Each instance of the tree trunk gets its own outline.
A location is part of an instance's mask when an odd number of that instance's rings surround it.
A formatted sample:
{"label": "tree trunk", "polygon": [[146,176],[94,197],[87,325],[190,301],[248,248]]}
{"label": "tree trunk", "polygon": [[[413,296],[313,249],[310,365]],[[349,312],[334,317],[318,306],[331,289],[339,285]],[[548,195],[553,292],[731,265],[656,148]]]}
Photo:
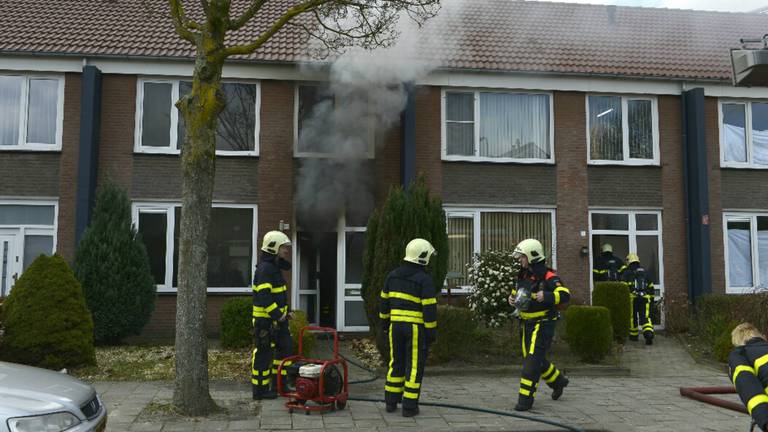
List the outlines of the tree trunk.
{"label": "tree trunk", "polygon": [[215,171],[215,136],[217,117],[223,106],[219,90],[223,61],[217,57],[198,52],[193,80],[192,92],[176,104],[184,118],[187,138],[182,147],[182,204],[179,247],[178,293],[177,297],[175,377],[174,405],[183,413],[193,416],[206,416],[215,406],[209,392],[206,326],[207,292],[207,266],[208,262],[207,245]]}

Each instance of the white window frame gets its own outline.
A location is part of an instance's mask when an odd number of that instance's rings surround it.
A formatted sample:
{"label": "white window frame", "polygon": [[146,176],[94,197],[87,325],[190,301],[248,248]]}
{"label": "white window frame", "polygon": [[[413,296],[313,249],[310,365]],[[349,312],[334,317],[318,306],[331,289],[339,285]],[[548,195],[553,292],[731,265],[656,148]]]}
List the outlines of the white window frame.
{"label": "white window frame", "polygon": [[[556,209],[553,207],[476,207],[451,205],[443,207],[446,214],[446,222],[449,217],[454,217],[473,218],[473,254],[481,253],[481,213],[546,213],[550,214],[551,221],[552,249],[552,256],[550,257],[550,263],[553,269],[557,269],[557,241],[556,232],[557,228],[556,215]],[[451,290],[451,294],[469,294],[472,288],[470,284],[456,287]],[[447,280],[445,285],[442,287],[442,293],[447,293]]]}
{"label": "white window frame", "polygon": [[[660,166],[659,122],[658,105],[658,101],[656,96],[587,93],[585,97],[586,127],[587,153],[588,165],[612,165],[635,166]],[[599,97],[604,96],[621,98],[622,116],[622,148],[623,160],[591,159],[590,117],[589,97]],[[629,131],[628,100],[642,100],[651,102],[652,118],[653,155],[652,159],[631,158],[629,144]]]}
{"label": "white window frame", "polygon": [[345,216],[340,217],[337,253],[337,282],[338,280],[336,312],[337,328],[343,331],[362,332],[369,331],[369,326],[346,326],[345,305],[347,301],[357,301],[364,302],[362,294],[357,296],[346,296],[346,289],[355,289],[362,290],[362,283],[358,284],[350,284],[346,283],[346,234],[352,232],[367,232],[367,227],[346,227]]}
{"label": "white window frame", "polygon": [[[764,100],[730,99],[722,98],[718,100],[718,120],[719,138],[720,164],[722,168],[766,169],[768,169],[768,165],[757,164],[753,162],[752,123],[752,103],[768,103],[768,101]],[[745,109],[745,134],[747,158],[747,162],[729,161],[725,161],[725,136],[723,104],[732,104],[743,105]]]}
{"label": "white window frame", "polygon": [[[761,288],[768,288],[760,286],[759,260],[759,255],[757,229],[757,217],[768,217],[768,212],[749,212],[729,211],[723,213],[723,230],[724,252],[724,266],[725,270],[726,294],[742,294],[753,293],[757,291]],[[748,287],[731,287],[730,280],[729,255],[728,229],[727,225],[729,221],[750,222],[750,240],[752,264],[752,277],[753,285]]]}
{"label": "white window frame", "polygon": [[14,235],[14,249],[18,257],[18,262],[12,262],[9,268],[11,274],[16,273],[21,276],[24,266],[24,241],[26,235],[39,235],[52,236],[53,240],[52,253],[56,253],[58,244],[58,228],[59,206],[58,200],[36,200],[14,199],[0,199],[0,205],[50,206],[54,206],[54,217],[52,225],[42,225],[24,224],[10,225],[0,224],[0,233]]}
{"label": "white window frame", "polygon": [[[441,155],[443,161],[489,162],[498,163],[543,164],[555,164],[555,139],[554,116],[554,99],[551,91],[542,91],[507,89],[489,88],[482,88],[442,87],[441,92]],[[494,93],[544,95],[549,97],[549,139],[550,155],[549,159],[535,158],[496,158],[479,155],[480,147],[479,143],[480,137],[480,124],[482,120],[480,116],[480,93]],[[474,156],[447,155],[446,106],[446,93],[474,93],[474,99],[474,146]]]}
{"label": "white window frame", "polygon": [[[165,283],[156,285],[157,293],[178,293],[178,287],[172,287],[173,269],[175,213],[174,209],[181,206],[181,202],[168,202],[136,201],[132,204],[132,220],[134,228],[139,229],[139,213],[166,213],[166,236]],[[250,279],[258,261],[259,250],[258,245],[258,206],[253,204],[212,203],[213,208],[229,208],[252,209],[252,248],[251,273],[247,287],[207,287],[207,293],[248,293],[252,291]]]}
{"label": "white window frame", "polygon": [[[137,87],[135,113],[135,124],[134,153],[153,154],[180,155],[180,149],[178,141],[178,131],[179,113],[174,104],[179,100],[179,86],[181,81],[191,81],[192,77],[170,78],[160,78],[142,77],[137,80]],[[171,119],[170,130],[170,147],[142,146],[144,83],[170,84],[172,86],[171,95],[172,104],[170,114]],[[261,92],[260,81],[238,80],[225,80],[221,83],[247,84],[256,86],[254,145],[254,150],[244,151],[216,150],[215,155],[220,156],[244,156],[259,157]]]}
{"label": "white window frame", "polygon": [[[326,158],[328,159],[343,158],[350,156],[340,153],[303,152],[299,150],[299,97],[300,87],[305,87],[320,86],[324,83],[302,82],[295,82],[294,91],[293,145],[294,157],[309,158]],[[366,152],[360,156],[365,159],[375,159],[376,127],[375,121],[372,118],[368,126],[369,130],[369,139],[368,148]]]}
{"label": "white window frame", "polygon": [[[19,133],[17,144],[3,145],[0,142],[0,151],[61,151],[63,138],[63,129],[65,86],[64,74],[44,74],[2,73],[1,76],[14,76],[23,78],[19,111]],[[58,91],[56,105],[56,123],[55,144],[37,143],[31,143],[27,142],[27,135],[29,99],[29,82],[34,79],[55,80],[58,84]]]}

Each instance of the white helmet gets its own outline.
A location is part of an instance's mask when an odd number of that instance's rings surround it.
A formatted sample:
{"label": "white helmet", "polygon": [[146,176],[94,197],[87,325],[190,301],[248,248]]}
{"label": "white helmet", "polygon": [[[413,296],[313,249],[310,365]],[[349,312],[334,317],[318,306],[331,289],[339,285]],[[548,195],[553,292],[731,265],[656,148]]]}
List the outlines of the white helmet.
{"label": "white helmet", "polygon": [[264,236],[262,245],[261,250],[268,253],[273,254],[277,254],[280,247],[284,245],[290,246],[291,242],[287,235],[280,231],[270,231]]}
{"label": "white helmet", "polygon": [[543,261],[546,257],[544,253],[542,244],[538,240],[534,239],[527,239],[520,242],[516,247],[513,254],[516,258],[522,255],[526,255],[529,263],[535,263],[541,261]]}
{"label": "white helmet", "polygon": [[410,262],[425,266],[427,266],[431,257],[437,254],[434,248],[428,240],[417,238],[410,241],[406,247],[404,260]]}

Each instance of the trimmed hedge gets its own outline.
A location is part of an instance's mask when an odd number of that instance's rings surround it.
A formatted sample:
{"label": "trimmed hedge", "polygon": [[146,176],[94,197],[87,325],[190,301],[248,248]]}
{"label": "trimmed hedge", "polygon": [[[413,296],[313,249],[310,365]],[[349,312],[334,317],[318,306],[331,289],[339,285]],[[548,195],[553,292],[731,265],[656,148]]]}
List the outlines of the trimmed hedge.
{"label": "trimmed hedge", "polygon": [[565,312],[566,339],[572,351],[583,361],[591,363],[599,362],[610,352],[613,336],[610,311],[606,307],[598,306],[570,306]]}
{"label": "trimmed hedge", "polygon": [[0,351],[3,360],[52,369],[70,368],[78,366],[95,364],[95,352],[93,342],[93,322],[80,284],[65,261],[57,255],[51,256],[40,255],[18,280],[3,306],[5,333]]}
{"label": "trimmed hedge", "polygon": [[736,325],[745,322],[750,322],[763,332],[768,329],[768,293],[738,295],[728,294],[712,294],[703,296],[698,299],[692,317],[692,331],[701,337],[705,344],[709,346],[714,358],[721,362],[726,362],[729,353],[733,348],[730,339],[730,333]]}
{"label": "trimmed hedge", "polygon": [[479,337],[479,330],[472,311],[466,308],[442,305],[438,307],[438,323],[437,340],[430,348],[430,361],[440,363],[468,358],[477,348]]}
{"label": "trimmed hedge", "polygon": [[[236,297],[225,302],[221,309],[220,315],[221,329],[221,344],[224,349],[240,349],[252,346],[253,340],[252,311],[252,297]],[[307,315],[302,311],[293,311],[293,319],[289,321],[289,326],[293,344],[293,353],[298,354],[298,340],[299,330],[307,324]],[[310,355],[316,345],[316,336],[311,333],[305,333],[304,341],[305,355]]]}
{"label": "trimmed hedge", "polygon": [[592,304],[595,306],[602,306],[607,308],[610,312],[611,319],[613,330],[613,337],[615,341],[622,343],[626,340],[629,334],[631,314],[630,297],[629,288],[624,284],[620,282],[599,282],[595,284],[592,296]]}

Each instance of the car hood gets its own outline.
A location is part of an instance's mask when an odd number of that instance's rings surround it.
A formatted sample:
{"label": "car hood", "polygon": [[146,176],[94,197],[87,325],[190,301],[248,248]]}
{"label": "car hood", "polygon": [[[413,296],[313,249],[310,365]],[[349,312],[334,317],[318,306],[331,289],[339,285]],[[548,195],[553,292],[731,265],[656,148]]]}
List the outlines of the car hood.
{"label": "car hood", "polygon": [[70,411],[80,418],[81,414],[79,407],[94,396],[95,392],[91,386],[65,374],[43,369],[4,362],[0,362],[0,416],[19,416],[58,411]]}

